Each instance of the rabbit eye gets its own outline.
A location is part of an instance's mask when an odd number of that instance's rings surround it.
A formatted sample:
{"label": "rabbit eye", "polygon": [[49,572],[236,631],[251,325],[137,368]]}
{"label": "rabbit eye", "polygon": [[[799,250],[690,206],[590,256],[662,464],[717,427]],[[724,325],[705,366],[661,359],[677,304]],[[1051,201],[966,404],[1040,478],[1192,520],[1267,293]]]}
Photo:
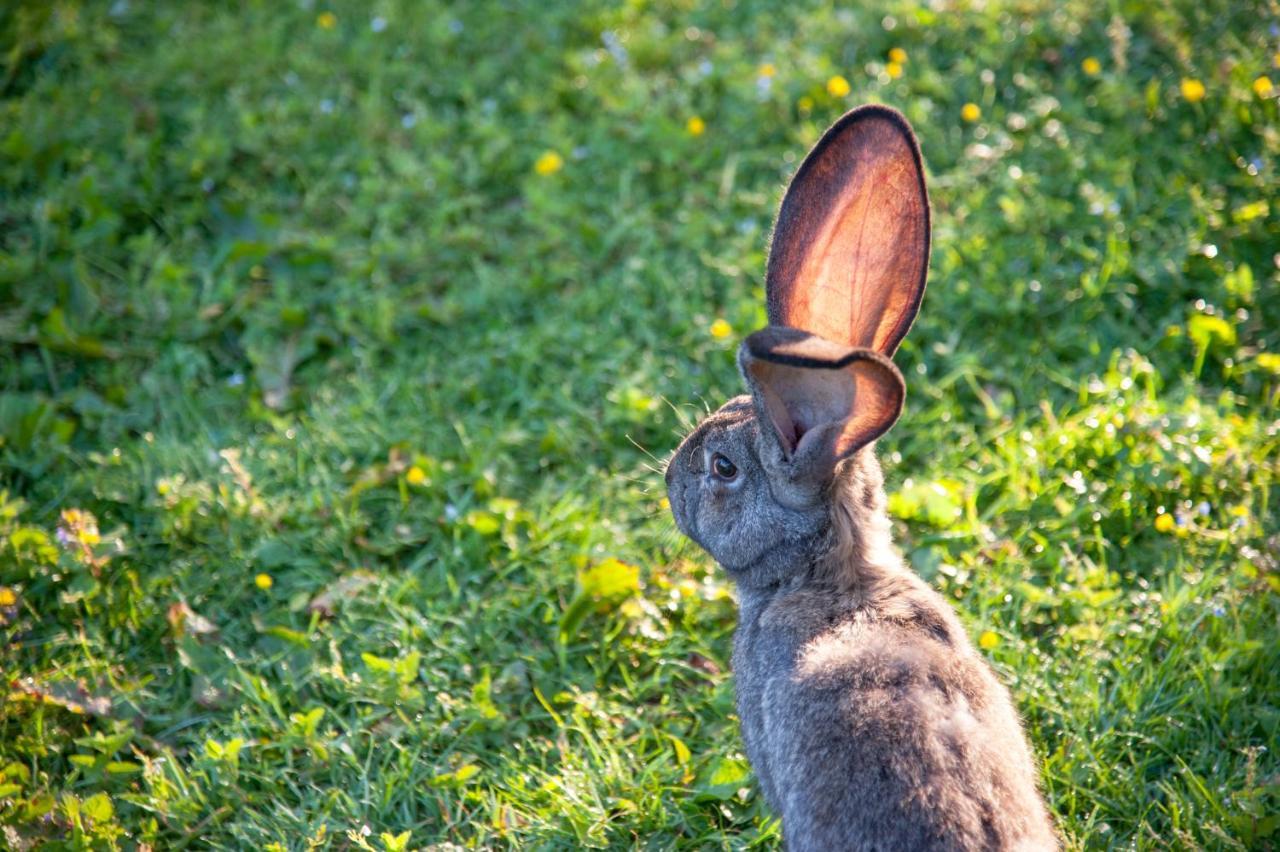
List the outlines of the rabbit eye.
{"label": "rabbit eye", "polygon": [[737,473],[737,468],[728,458],[721,454],[717,453],[713,455],[711,462],[711,468],[713,475],[722,480],[728,481],[733,479]]}

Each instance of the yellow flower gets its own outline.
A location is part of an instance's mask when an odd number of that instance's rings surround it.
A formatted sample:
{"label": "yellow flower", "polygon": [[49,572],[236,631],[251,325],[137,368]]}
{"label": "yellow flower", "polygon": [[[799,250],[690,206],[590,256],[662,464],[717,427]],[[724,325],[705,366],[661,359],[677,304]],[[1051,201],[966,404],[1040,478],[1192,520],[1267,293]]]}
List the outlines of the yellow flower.
{"label": "yellow flower", "polygon": [[1191,78],[1182,78],[1180,86],[1181,94],[1185,100],[1191,103],[1196,103],[1200,101],[1205,97],[1206,91],[1204,84],[1197,79]]}
{"label": "yellow flower", "polygon": [[1263,98],[1267,98],[1272,94],[1273,88],[1272,81],[1266,75],[1257,77],[1252,85],[1253,90],[1258,97]]}
{"label": "yellow flower", "polygon": [[808,96],[801,96],[797,101],[797,107],[801,112],[808,113],[813,109],[814,103],[813,99]]}
{"label": "yellow flower", "polygon": [[686,130],[692,136],[700,136],[705,132],[706,126],[705,122],[700,116],[691,116],[686,123]]}
{"label": "yellow flower", "polygon": [[1084,59],[1081,64],[1082,69],[1085,74],[1089,76],[1095,76],[1101,72],[1101,62],[1096,58],[1091,56]]}
{"label": "yellow flower", "polygon": [[1156,518],[1154,524],[1156,531],[1163,533],[1169,533],[1175,529],[1176,523],[1173,517],[1167,513],[1160,513]]}
{"label": "yellow flower", "polygon": [[273,579],[269,574],[263,573],[259,573],[254,577],[254,582],[258,589],[265,591],[270,590],[273,584]]}
{"label": "yellow flower", "polygon": [[833,97],[842,98],[850,94],[851,88],[849,83],[843,76],[837,75],[832,77],[827,81],[826,86],[827,91]]}
{"label": "yellow flower", "polygon": [[891,63],[904,64],[907,60],[907,54],[905,50],[899,47],[894,47],[889,51],[888,56]]}
{"label": "yellow flower", "polygon": [[772,63],[765,63],[760,65],[758,71],[759,76],[769,78],[776,76],[776,66]]}
{"label": "yellow flower", "polygon": [[986,630],[979,637],[978,643],[980,648],[984,650],[990,650],[996,647],[1000,643],[1000,638],[994,631]]}
{"label": "yellow flower", "polygon": [[970,102],[963,105],[961,112],[961,116],[962,120],[968,123],[973,123],[979,120],[981,116],[981,109],[977,104]]}
{"label": "yellow flower", "polygon": [[84,546],[91,546],[100,543],[100,536],[96,516],[86,510],[73,508],[64,510],[60,513],[62,524],[58,529],[58,539],[68,544],[75,543]]}
{"label": "yellow flower", "polygon": [[903,68],[900,63],[891,61],[886,66],[885,71],[891,79],[898,79],[903,74]]}
{"label": "yellow flower", "polygon": [[9,587],[0,586],[0,608],[13,607],[17,602],[17,597],[15,592]]}
{"label": "yellow flower", "polygon": [[557,153],[553,151],[549,151],[542,154],[536,161],[534,165],[534,169],[537,174],[544,176],[551,175],[561,170],[564,164],[563,158]]}
{"label": "yellow flower", "polygon": [[709,328],[709,332],[711,336],[717,339],[723,339],[731,335],[733,330],[730,324],[722,318],[718,318],[713,322]]}
{"label": "yellow flower", "polygon": [[323,29],[330,30],[336,26],[337,22],[337,18],[335,14],[329,11],[324,11],[317,18],[317,25]]}
{"label": "yellow flower", "polygon": [[421,467],[414,465],[407,470],[405,476],[406,480],[410,485],[417,486],[423,485],[427,480],[427,476],[425,472]]}

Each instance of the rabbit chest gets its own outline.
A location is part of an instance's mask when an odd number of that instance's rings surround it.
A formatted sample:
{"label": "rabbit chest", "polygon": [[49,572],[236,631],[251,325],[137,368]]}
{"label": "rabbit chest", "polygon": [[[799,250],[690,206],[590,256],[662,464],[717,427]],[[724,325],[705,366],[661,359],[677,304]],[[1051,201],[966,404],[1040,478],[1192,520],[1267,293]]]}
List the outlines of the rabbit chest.
{"label": "rabbit chest", "polygon": [[797,618],[777,618],[779,603],[777,596],[744,591],[740,603],[739,623],[735,632],[732,662],[735,681],[736,704],[744,746],[766,799],[777,810],[781,801],[770,768],[778,756],[773,755],[767,731],[771,712],[777,713],[770,695],[786,688],[793,678],[801,649],[826,620],[816,624],[797,623]]}

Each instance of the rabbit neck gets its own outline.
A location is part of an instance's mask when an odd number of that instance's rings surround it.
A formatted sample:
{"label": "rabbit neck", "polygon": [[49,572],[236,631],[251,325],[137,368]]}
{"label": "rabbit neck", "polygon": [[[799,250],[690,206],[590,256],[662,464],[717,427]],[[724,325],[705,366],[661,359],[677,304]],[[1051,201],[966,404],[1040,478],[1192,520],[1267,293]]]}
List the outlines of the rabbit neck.
{"label": "rabbit neck", "polygon": [[826,497],[830,506],[827,522],[817,535],[774,564],[753,566],[754,570],[735,578],[744,615],[761,607],[771,600],[801,590],[826,590],[832,600],[848,601],[849,597],[870,598],[891,579],[907,572],[893,545],[881,470],[872,447],[865,447],[838,468]]}
{"label": "rabbit neck", "polygon": [[872,446],[867,446],[843,463],[837,470],[830,491],[830,526],[822,557],[814,567],[813,578],[819,583],[836,587],[840,591],[867,591],[884,580],[905,570],[893,544],[882,472]]}

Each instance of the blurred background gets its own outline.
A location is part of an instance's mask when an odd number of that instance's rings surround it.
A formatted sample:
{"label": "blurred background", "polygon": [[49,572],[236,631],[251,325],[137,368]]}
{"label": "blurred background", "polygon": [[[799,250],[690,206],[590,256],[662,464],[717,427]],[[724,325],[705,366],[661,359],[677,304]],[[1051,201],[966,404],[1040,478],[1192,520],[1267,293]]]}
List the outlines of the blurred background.
{"label": "blurred background", "polygon": [[1046,796],[1072,848],[1271,849],[1278,840],[1280,385],[1280,30],[1274,2],[888,2],[875,8],[735,0],[548,4],[412,2],[48,2],[0,7],[0,846],[85,848],[775,848],[781,840],[740,752],[729,667],[733,591],[709,559],[675,534],[657,471],[690,423],[740,389],[732,354],[743,335],[764,324],[763,269],[772,219],[787,179],[827,125],[861,102],[888,102],[914,123],[928,168],[935,226],[931,281],[919,320],[896,359],[910,385],[905,416],[880,444],[899,544],[914,568],[949,597],[1015,696],[1044,769]]}

